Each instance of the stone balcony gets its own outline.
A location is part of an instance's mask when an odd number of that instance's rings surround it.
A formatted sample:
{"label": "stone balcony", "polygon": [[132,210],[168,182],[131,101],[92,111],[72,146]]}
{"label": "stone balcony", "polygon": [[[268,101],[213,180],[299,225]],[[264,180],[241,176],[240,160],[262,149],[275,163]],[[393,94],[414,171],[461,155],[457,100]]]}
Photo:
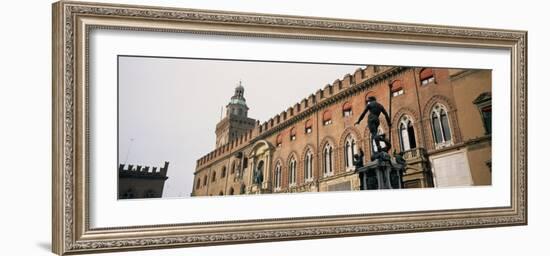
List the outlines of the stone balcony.
{"label": "stone balcony", "polygon": [[403,156],[407,163],[412,163],[422,161],[428,161],[428,157],[427,150],[424,148],[415,148],[413,149],[412,149],[405,151]]}

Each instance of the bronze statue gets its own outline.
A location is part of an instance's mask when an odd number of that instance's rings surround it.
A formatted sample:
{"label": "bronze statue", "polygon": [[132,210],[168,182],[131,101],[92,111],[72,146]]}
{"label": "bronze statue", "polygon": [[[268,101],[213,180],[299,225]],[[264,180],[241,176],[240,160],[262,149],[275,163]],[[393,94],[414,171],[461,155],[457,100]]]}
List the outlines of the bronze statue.
{"label": "bronze statue", "polygon": [[254,183],[260,185],[263,181],[263,161],[260,161],[257,168],[254,173]]}
{"label": "bronze statue", "polygon": [[[355,154],[353,157],[353,165],[355,166],[355,170],[357,171],[361,168],[364,167],[364,161],[363,163],[364,153],[362,149],[363,148],[359,148],[359,154]],[[367,190],[366,185],[364,181],[363,175],[366,175],[366,173],[362,172],[359,173],[360,186],[360,190]]]}
{"label": "bronze statue", "polygon": [[391,128],[391,122],[390,117],[385,109],[381,104],[377,102],[375,96],[370,96],[367,100],[367,104],[364,110],[357,121],[356,120],[355,125],[359,125],[362,120],[367,112],[369,112],[368,119],[368,123],[367,125],[370,132],[371,136],[375,142],[376,149],[380,152],[380,142],[381,138],[378,135],[378,128],[380,124],[379,117],[381,113],[385,116],[389,127]]}

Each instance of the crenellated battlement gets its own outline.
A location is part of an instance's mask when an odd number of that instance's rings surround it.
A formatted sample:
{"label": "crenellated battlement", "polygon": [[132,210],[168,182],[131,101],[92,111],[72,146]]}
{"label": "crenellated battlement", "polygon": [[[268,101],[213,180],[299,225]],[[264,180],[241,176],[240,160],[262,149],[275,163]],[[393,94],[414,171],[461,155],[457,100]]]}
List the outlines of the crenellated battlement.
{"label": "crenellated battlement", "polygon": [[164,178],[168,178],[166,176],[169,164],[166,160],[163,167],[155,167],[136,165],[130,164],[128,165],[124,164],[120,164],[118,169],[119,177],[143,177]]}
{"label": "crenellated battlement", "polygon": [[257,120],[254,128],[244,135],[239,137],[216,149],[197,160],[197,168],[210,163],[225,155],[229,152],[233,152],[240,149],[243,145],[247,145],[249,141],[283,124],[309,109],[329,99],[343,91],[364,83],[382,73],[393,68],[391,67],[370,65],[365,68],[358,68],[353,74],[346,74],[342,79],[337,79],[331,84],[325,85],[323,89],[318,89],[315,93],[310,95],[272,117],[263,123]]}

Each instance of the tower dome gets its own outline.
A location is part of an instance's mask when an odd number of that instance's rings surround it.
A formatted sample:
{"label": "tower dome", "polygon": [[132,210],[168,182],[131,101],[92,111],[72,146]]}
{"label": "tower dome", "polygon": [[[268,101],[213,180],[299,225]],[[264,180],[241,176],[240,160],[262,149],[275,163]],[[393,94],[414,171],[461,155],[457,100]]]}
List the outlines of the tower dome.
{"label": "tower dome", "polygon": [[242,106],[246,107],[246,100],[244,97],[244,88],[241,81],[239,81],[239,83],[237,87],[235,88],[235,92],[233,96],[231,98],[229,105],[233,104],[244,105]]}

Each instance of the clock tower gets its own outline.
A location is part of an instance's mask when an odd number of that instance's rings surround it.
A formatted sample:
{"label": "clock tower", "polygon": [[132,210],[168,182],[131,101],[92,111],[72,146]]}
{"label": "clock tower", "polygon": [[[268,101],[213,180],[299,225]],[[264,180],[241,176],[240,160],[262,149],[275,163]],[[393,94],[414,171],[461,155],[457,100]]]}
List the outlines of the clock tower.
{"label": "clock tower", "polygon": [[249,108],[246,104],[246,100],[244,97],[244,88],[241,82],[239,84],[235,89],[234,95],[231,97],[230,101],[226,106],[226,111],[225,116],[216,126],[216,148],[224,145],[253,129],[255,126],[256,120],[248,117],[248,112]]}

